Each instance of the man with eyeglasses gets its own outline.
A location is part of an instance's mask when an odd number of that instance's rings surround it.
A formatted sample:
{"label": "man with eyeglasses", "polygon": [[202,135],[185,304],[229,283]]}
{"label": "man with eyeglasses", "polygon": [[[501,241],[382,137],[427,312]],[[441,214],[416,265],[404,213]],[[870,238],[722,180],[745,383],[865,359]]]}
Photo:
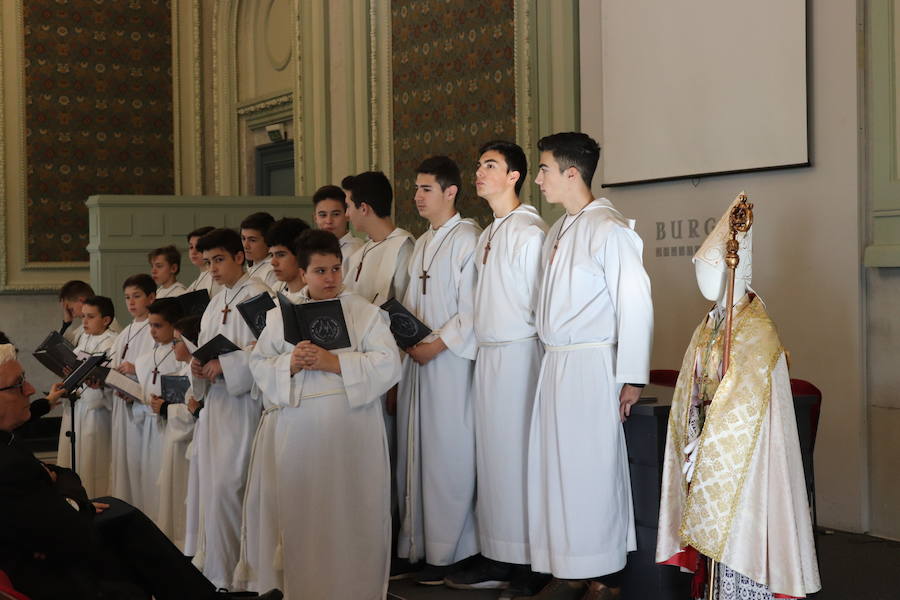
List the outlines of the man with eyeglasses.
{"label": "man with eyeglasses", "polygon": [[[92,600],[102,598],[146,600],[152,595],[159,600],[176,599],[217,599],[257,597],[248,593],[234,594],[218,592],[145,515],[129,505],[113,498],[89,499],[74,471],[40,462],[30,451],[20,445],[14,431],[30,419],[29,397],[36,391],[27,380],[12,344],[0,344],[0,569],[8,575],[16,589],[34,600],[66,598]],[[264,600],[281,600],[281,592],[274,590],[258,597]]]}

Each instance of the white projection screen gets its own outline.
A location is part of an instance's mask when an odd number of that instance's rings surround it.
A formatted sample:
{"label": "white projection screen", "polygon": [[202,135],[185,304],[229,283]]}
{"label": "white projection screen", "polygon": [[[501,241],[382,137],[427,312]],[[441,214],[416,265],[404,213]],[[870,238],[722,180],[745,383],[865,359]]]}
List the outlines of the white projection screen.
{"label": "white projection screen", "polygon": [[596,110],[602,110],[602,141],[601,180],[604,186],[727,173],[808,165],[807,94],[807,20],[806,0],[602,0],[600,30],[602,50],[602,97]]}

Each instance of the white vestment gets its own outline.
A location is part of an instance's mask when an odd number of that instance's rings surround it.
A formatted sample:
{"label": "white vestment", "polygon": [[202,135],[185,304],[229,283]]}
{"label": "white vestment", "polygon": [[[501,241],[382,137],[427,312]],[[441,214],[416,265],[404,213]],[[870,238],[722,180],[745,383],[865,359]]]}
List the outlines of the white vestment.
{"label": "white vestment", "polygon": [[[140,508],[140,456],[142,440],[144,409],[140,407],[135,415],[133,403],[112,392],[111,427],[111,495]],[[111,350],[111,365],[114,369],[124,362],[135,364],[138,357],[151,350],[155,343],[150,334],[149,321],[146,317],[143,321],[130,323],[116,339]]]}
{"label": "white vestment", "polygon": [[251,266],[247,266],[247,275],[258,280],[271,289],[275,289],[281,283],[274,272],[271,263],[271,258],[267,257],[262,260],[256,262]]}
{"label": "white vestment", "polygon": [[[138,505],[145,514],[155,521],[158,519],[160,491],[158,485],[163,449],[163,439],[165,435],[166,421],[152,411],[150,404],[151,395],[161,396],[161,376],[176,374],[182,367],[175,357],[173,344],[157,345],[139,357],[135,367],[145,401],[142,405],[134,404],[133,408],[138,409],[141,405],[147,413],[142,423],[143,428],[140,467],[140,481],[141,485]],[[158,372],[154,378],[154,370]]]}
{"label": "white vestment", "polygon": [[[437,230],[429,228],[417,241],[409,264],[410,284],[403,300],[404,306],[434,331],[434,337],[440,337],[448,348],[422,367],[410,359],[405,360],[397,398],[398,459],[397,474],[401,529],[398,541],[398,555],[413,561],[423,556],[432,565],[449,565],[478,552],[474,507],[475,493],[475,448],[474,427],[470,393],[476,344],[473,328],[473,310],[476,278],[474,250],[481,230],[475,223],[456,214]],[[427,270],[427,280],[421,277]]]}
{"label": "white vestment", "polygon": [[166,288],[162,287],[158,287],[156,293],[156,298],[157,300],[165,298],[173,298],[186,293],[187,289],[181,282],[176,281],[174,284]]}
{"label": "white vestment", "polygon": [[[541,253],[547,227],[533,206],[522,205],[503,218],[495,218],[491,226],[481,234],[473,257],[479,276],[475,294],[474,329],[478,345],[472,391],[476,442],[477,492],[476,510],[481,551],[486,557],[505,562],[526,564],[530,561],[528,547],[528,519],[526,501],[526,480],[528,439],[534,398],[543,349],[536,332],[535,311],[542,267]],[[489,241],[490,249],[484,254]]]}
{"label": "white vestment", "polygon": [[543,250],[544,269],[536,314],[538,333],[545,346],[530,430],[527,482],[528,492],[529,535],[532,569],[565,579],[582,579],[616,572],[625,566],[627,552],[636,548],[628,459],[619,412],[619,394],[623,383],[646,383],[648,379],[653,317],[649,280],[641,262],[642,242],[626,220],[603,198],[590,202],[579,215],[563,215],[547,233]]}
{"label": "white vestment", "polygon": [[[235,570],[233,587],[263,593],[273,588],[283,589],[283,576],[281,531],[278,525],[275,462],[275,432],[280,406],[272,403],[261,390],[258,383],[253,386],[262,404],[263,411],[253,442],[244,499],[239,562]],[[300,302],[302,291],[290,292],[286,283],[281,283],[281,293],[292,302]],[[251,371],[255,361],[251,354]],[[276,318],[281,319],[279,311]]]}
{"label": "white vestment", "polygon": [[[84,385],[79,391],[80,396],[75,403],[74,420],[76,439],[76,447],[75,468],[90,499],[109,495],[110,462],[110,443],[111,431],[110,422],[111,392],[106,388],[94,389]],[[82,334],[76,349],[91,355],[109,354],[116,336],[115,332],[108,329],[100,335]],[[64,467],[72,467],[72,461],[70,439],[65,435],[72,423],[72,411],[68,401],[64,401],[58,448],[57,464]]]}
{"label": "white vestment", "polygon": [[186,292],[191,292],[206,288],[211,298],[222,289],[222,286],[214,281],[208,270],[203,270],[193,282],[187,287]]}
{"label": "white vestment", "polygon": [[[188,409],[186,402],[193,394],[190,387],[185,395],[185,403],[171,404],[167,405],[158,479],[159,498],[157,522],[159,527],[180,549],[184,549],[186,522],[186,500],[188,493],[189,462],[187,458],[187,449],[193,437],[195,419]],[[190,376],[190,363],[178,363],[180,367],[176,374],[180,376]]]}
{"label": "white vestment", "polygon": [[379,397],[399,380],[399,353],[388,326],[386,314],[360,296],[344,291],[340,296],[352,347],[334,351],[340,360],[341,374],[302,370],[290,376],[290,357],[294,346],[285,342],[280,311],[274,308],[267,314],[267,324],[250,358],[253,372],[264,398],[280,408],[275,429],[275,475],[276,503],[283,547],[284,587],[286,599],[321,600],[344,598],[358,600],[383,600],[387,590],[391,530],[388,453]]}
{"label": "white vestment", "polygon": [[[264,284],[245,275],[231,288],[224,288],[212,298],[202,317],[199,346],[203,345],[218,334],[222,334],[241,349],[218,357],[223,373],[212,383],[204,379],[192,377],[193,391],[200,397],[205,397],[205,405],[195,426],[195,445],[196,459],[191,461],[191,471],[197,470],[198,492],[195,499],[199,517],[195,563],[201,566],[206,577],[218,587],[229,587],[239,556],[240,530],[243,497],[252,440],[258,424],[261,410],[259,401],[251,396],[252,377],[249,367],[250,346],[256,339],[236,308],[236,304],[269,290]],[[223,325],[223,310],[227,307],[229,311]]]}
{"label": "white vestment", "polygon": [[363,240],[353,235],[353,233],[349,231],[340,238],[339,237],[339,242],[342,255],[342,260],[344,271],[344,276],[346,276],[350,257],[365,243]]}
{"label": "white vestment", "polygon": [[407,266],[414,242],[412,234],[397,227],[381,243],[368,240],[351,255],[344,263],[344,284],[346,289],[359,295],[376,305],[380,305],[392,298],[401,299],[409,282]]}

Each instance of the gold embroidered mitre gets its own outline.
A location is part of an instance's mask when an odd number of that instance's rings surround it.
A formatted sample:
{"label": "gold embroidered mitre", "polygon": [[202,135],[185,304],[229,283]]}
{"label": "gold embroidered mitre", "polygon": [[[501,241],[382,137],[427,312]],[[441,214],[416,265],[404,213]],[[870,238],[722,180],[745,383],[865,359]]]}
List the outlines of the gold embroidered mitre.
{"label": "gold embroidered mitre", "polygon": [[[723,271],[727,268],[724,263],[726,252],[726,243],[730,236],[730,214],[744,195],[742,191],[734,200],[725,212],[692,259],[695,262],[699,260]],[[736,279],[744,279],[747,285],[751,284],[752,274],[752,228],[746,232],[738,232],[736,238],[739,244],[738,255],[740,260],[735,273]]]}

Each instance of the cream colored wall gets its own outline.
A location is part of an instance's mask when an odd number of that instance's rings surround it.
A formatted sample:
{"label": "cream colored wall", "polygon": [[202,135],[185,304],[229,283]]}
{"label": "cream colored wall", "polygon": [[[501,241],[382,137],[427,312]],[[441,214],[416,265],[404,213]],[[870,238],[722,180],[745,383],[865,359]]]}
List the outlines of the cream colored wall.
{"label": "cream colored wall", "polygon": [[[678,368],[691,332],[708,308],[696,288],[690,256],[656,257],[657,248],[698,245],[705,237],[702,226],[707,219],[719,217],[737,193],[746,191],[755,205],[754,242],[754,286],[765,301],[792,359],[792,376],[810,380],[822,389],[824,397],[815,458],[819,523],[848,531],[869,530],[868,422],[865,392],[860,200],[861,156],[859,145],[860,108],[857,59],[858,17],[855,2],[816,3],[810,12],[811,124],[811,168],[706,178],[701,180],[641,185],[595,191],[610,198],[626,215],[637,219],[637,229],[645,243],[644,258],[653,286],[656,320],[653,368]],[[599,2],[581,2],[581,85],[582,129],[601,140]],[[672,221],[681,222],[683,239],[671,240]],[[699,223],[696,237],[688,238],[691,218]],[[667,232],[667,239],[657,240],[658,226]]]}

